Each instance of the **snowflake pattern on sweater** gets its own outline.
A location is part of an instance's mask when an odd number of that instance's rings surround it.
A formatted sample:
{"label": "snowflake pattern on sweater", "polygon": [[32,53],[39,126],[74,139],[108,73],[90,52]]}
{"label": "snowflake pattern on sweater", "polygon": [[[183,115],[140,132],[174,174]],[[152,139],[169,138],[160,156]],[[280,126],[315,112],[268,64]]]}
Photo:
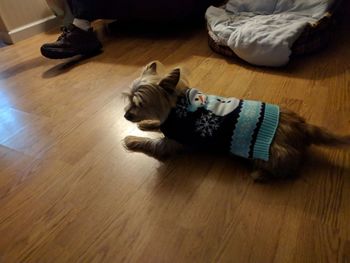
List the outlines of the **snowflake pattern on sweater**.
{"label": "snowflake pattern on sweater", "polygon": [[213,113],[209,112],[208,114],[202,114],[200,118],[195,122],[196,128],[196,132],[200,132],[200,136],[204,137],[213,136],[214,132],[219,128],[219,117],[215,116]]}
{"label": "snowflake pattern on sweater", "polygon": [[172,109],[167,119],[161,126],[161,130],[166,137],[173,139],[183,144],[202,149],[228,152],[242,157],[254,159],[259,159],[267,161],[269,158],[269,150],[277,128],[279,120],[279,108],[278,106],[257,101],[243,100],[235,98],[226,98],[213,95],[207,95],[196,89],[188,89],[184,96],[179,97],[176,107]]}

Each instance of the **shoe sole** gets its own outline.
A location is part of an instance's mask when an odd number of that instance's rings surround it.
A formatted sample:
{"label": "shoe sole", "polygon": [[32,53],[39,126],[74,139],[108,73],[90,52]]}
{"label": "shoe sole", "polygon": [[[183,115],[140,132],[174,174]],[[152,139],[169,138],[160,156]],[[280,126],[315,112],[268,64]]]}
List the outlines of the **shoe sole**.
{"label": "shoe sole", "polygon": [[71,51],[66,51],[54,49],[44,48],[46,49],[42,48],[40,50],[42,55],[47,58],[52,59],[61,59],[70,58],[79,55],[87,56],[91,56],[102,52],[102,46],[87,52],[81,52],[79,53]]}

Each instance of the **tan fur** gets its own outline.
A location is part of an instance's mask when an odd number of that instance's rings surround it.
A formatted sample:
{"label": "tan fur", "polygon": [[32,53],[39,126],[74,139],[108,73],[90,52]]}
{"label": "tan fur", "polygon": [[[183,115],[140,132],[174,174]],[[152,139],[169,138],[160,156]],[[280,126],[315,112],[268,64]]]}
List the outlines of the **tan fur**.
{"label": "tan fur", "polygon": [[[280,118],[280,122],[270,149],[270,157],[269,161],[253,160],[254,170],[251,176],[256,180],[263,180],[268,177],[285,177],[295,175],[305,154],[306,150],[309,145],[314,144],[338,147],[346,146],[350,146],[350,136],[339,136],[331,133],[322,128],[306,123],[304,119],[293,112],[281,107]],[[177,100],[178,96],[184,93],[184,89],[188,87],[188,82],[179,68],[173,69],[169,74],[165,75],[159,72],[158,68],[164,68],[160,62],[156,61],[148,64],[142,72],[141,76],[133,82],[130,93],[128,93],[129,103],[125,110],[125,117],[133,122],[137,122],[140,129],[151,131],[158,131],[161,123],[165,121],[172,107],[174,107]],[[124,144],[127,150],[141,152],[158,159],[163,159],[175,153],[184,149],[184,146],[168,138],[164,138],[155,140],[148,138],[129,136],[124,139]]]}

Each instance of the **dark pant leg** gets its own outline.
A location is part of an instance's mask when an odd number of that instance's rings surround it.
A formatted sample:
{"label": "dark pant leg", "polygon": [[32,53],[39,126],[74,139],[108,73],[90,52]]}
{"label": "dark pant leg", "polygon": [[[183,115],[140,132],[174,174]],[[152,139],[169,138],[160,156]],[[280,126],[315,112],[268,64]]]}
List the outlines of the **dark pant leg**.
{"label": "dark pant leg", "polygon": [[98,19],[109,19],[132,20],[161,21],[171,21],[176,20],[180,21],[184,19],[191,18],[195,19],[199,16],[204,16],[205,9],[212,3],[219,0],[140,0],[67,0],[71,8],[74,17],[91,21]]}
{"label": "dark pant leg", "polygon": [[191,19],[196,20],[201,17],[204,18],[204,14],[207,7],[209,7],[211,3],[218,0],[129,0],[132,4],[132,8],[129,9],[129,12],[131,19],[138,20],[166,22],[167,21],[186,21]]}
{"label": "dark pant leg", "polygon": [[130,16],[130,0],[71,0],[67,0],[73,15],[76,18],[85,19],[91,21],[98,19],[116,19],[121,16],[126,17]]}

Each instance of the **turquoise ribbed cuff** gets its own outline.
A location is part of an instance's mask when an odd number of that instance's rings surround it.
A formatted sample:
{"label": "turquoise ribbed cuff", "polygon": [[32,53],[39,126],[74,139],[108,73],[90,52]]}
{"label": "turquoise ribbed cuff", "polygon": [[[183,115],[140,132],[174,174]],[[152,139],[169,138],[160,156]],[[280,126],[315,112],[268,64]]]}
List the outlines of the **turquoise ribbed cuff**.
{"label": "turquoise ribbed cuff", "polygon": [[245,158],[249,158],[249,154],[252,141],[252,137],[256,128],[257,123],[258,123],[262,106],[262,102],[256,101],[247,100],[243,100],[242,107],[237,120],[236,126],[231,139],[230,151],[231,153]]}
{"label": "turquoise ribbed cuff", "polygon": [[278,106],[270,104],[265,104],[265,111],[263,120],[260,128],[258,133],[253,152],[253,159],[261,159],[267,161],[269,160],[269,154],[270,146],[275,135],[279,122],[279,117],[280,111]]}

